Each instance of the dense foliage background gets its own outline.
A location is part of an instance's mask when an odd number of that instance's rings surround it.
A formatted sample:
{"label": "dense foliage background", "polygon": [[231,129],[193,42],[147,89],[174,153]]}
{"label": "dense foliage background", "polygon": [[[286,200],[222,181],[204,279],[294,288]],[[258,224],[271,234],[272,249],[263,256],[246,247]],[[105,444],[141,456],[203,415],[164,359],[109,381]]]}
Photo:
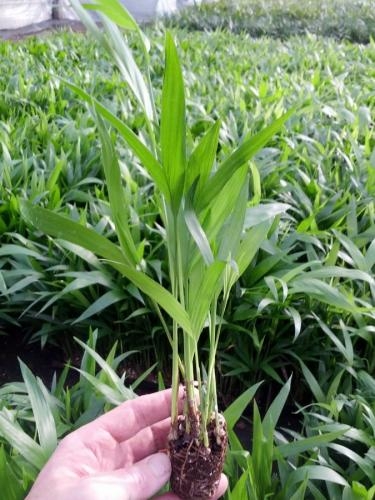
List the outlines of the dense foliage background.
{"label": "dense foliage background", "polygon": [[[375,264],[375,152],[374,111],[375,15],[370,1],[230,2],[204,6],[168,21],[178,42],[188,94],[189,149],[219,116],[222,121],[218,158],[226,157],[248,132],[254,133],[293,106],[296,111],[284,128],[251,163],[250,207],[265,206],[271,201],[281,204],[269,236],[232,296],[217,360],[222,403],[224,408],[255,383],[263,381],[255,396],[262,416],[271,405],[272,418],[260,420],[255,409],[252,418],[252,455],[232,436],[227,466],[232,492],[227,498],[293,498],[373,498],[375,434],[374,270]],[[92,254],[40,233],[20,216],[20,199],[27,199],[95,227],[96,232],[115,239],[103,177],[96,126],[90,112],[67,87],[61,78],[77,83],[126,120],[135,132],[142,133],[143,117],[133,113],[126,86],[104,52],[90,39],[82,34],[56,33],[47,37],[0,45],[0,332],[7,341],[16,335],[39,347],[61,346],[67,360],[77,354],[81,373],[67,386],[68,369],[45,385],[22,364],[23,381],[4,385],[0,390],[0,480],[7,498],[22,498],[59,436],[130,396],[146,376],[160,387],[169,380],[169,346],[157,319],[137,290]],[[152,186],[146,174],[121,141],[116,142],[132,215],[133,227],[144,247],[144,258],[161,283],[166,283],[164,254],[157,250],[163,236],[158,227]],[[160,89],[163,72],[162,48],[164,25],[148,26],[153,87]],[[47,411],[55,424],[54,439],[44,442],[38,430]],[[120,375],[124,370],[135,379],[144,372],[133,388],[125,391]],[[260,464],[251,459],[262,442],[267,442]],[[32,393],[43,394],[44,408],[34,407]],[[280,416],[285,428],[274,435],[273,428]],[[237,419],[248,404],[235,402]],[[255,486],[251,478],[267,470]],[[78,346],[74,336],[88,343]]]}

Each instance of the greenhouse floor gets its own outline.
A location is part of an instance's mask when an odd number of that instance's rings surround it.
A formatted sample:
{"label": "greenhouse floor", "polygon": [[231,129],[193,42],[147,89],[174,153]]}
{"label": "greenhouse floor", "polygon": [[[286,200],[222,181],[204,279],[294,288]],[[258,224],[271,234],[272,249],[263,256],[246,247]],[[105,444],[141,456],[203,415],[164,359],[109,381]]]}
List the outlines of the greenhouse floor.
{"label": "greenhouse floor", "polygon": [[0,30],[0,39],[9,40],[19,40],[29,36],[44,34],[55,30],[64,29],[68,28],[74,31],[83,31],[83,25],[79,21],[69,20],[60,20],[53,19],[39,23],[32,24],[22,28],[7,30]]}

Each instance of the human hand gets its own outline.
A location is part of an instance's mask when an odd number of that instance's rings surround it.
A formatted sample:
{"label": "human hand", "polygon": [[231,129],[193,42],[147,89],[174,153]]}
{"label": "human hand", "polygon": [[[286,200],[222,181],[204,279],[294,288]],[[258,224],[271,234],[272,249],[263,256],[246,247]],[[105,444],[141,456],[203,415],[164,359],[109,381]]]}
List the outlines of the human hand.
{"label": "human hand", "polygon": [[[169,456],[159,451],[166,447],[170,424],[171,390],[166,390],[126,402],[92,422],[75,431],[63,439],[50,459],[40,473],[26,500],[143,500],[154,496],[170,479],[171,469]],[[227,489],[227,479],[223,474],[215,498],[219,498]],[[177,496],[171,493],[167,493],[157,498],[165,500],[178,500]]]}

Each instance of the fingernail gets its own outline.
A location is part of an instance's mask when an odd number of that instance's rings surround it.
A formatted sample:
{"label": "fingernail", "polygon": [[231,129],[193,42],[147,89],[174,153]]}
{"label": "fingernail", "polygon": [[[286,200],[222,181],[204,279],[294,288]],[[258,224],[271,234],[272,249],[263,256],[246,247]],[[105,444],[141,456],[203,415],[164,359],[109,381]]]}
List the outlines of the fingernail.
{"label": "fingernail", "polygon": [[159,453],[152,455],[148,458],[147,463],[150,469],[150,472],[157,478],[165,477],[167,481],[169,477],[171,472],[171,466],[169,457],[163,453]]}

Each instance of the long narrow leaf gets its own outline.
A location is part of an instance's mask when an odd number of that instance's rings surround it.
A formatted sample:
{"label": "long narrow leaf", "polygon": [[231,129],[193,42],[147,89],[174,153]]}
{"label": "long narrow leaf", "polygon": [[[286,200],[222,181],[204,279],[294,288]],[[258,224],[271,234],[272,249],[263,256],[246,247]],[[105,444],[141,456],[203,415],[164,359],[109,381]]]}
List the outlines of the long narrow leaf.
{"label": "long narrow leaf", "polygon": [[122,182],[121,173],[116,153],[113,146],[109,135],[101,119],[97,116],[97,120],[102,146],[102,160],[106,181],[112,216],[114,220],[116,230],[122,250],[128,264],[135,266],[139,263],[139,259],[136,246],[129,228],[128,219],[129,215],[129,211],[125,197]]}
{"label": "long narrow leaf", "polygon": [[225,262],[216,261],[206,269],[201,278],[201,281],[195,292],[195,295],[189,307],[190,314],[193,331],[196,335],[200,333],[207,318],[207,315],[214,297],[218,292],[221,286],[221,277],[225,266]]}
{"label": "long narrow leaf", "polygon": [[348,485],[347,481],[339,474],[332,469],[328,467],[317,465],[307,465],[305,466],[301,466],[291,473],[288,479],[288,484],[292,485],[301,482],[299,481],[304,481],[307,476],[309,480],[315,480],[331,482],[337,484],[345,486]]}
{"label": "long narrow leaf", "polygon": [[95,3],[87,3],[83,4],[86,10],[93,10],[101,12],[107,16],[111,20],[119,26],[127,30],[136,31],[140,30],[136,22],[129,12],[125,9],[124,5],[116,0],[95,0]]}
{"label": "long narrow leaf", "polygon": [[255,384],[249,388],[244,392],[225,410],[224,415],[227,423],[228,429],[233,429],[235,425],[241,416],[243,412],[253,398],[258,389],[263,382],[258,382],[260,383]]}
{"label": "long narrow leaf", "polygon": [[184,85],[181,68],[176,48],[171,34],[167,32],[165,43],[165,64],[161,111],[160,135],[162,162],[170,190],[172,206],[176,214],[183,193],[186,158],[186,131],[185,102]]}
{"label": "long narrow leaf", "polygon": [[42,382],[36,378],[25,364],[20,359],[19,362],[22,376],[26,386],[32,409],[40,444],[47,459],[51,455],[57,446],[57,434],[56,427],[52,412],[45,395],[46,391],[42,392],[40,385]]}
{"label": "long narrow leaf", "polygon": [[4,415],[0,413],[0,435],[4,437],[11,445],[16,450],[31,464],[39,470],[44,466],[48,458],[41,447],[22,430],[19,426],[7,419]]}
{"label": "long narrow leaf", "polygon": [[293,108],[268,126],[253,136],[246,139],[220,166],[216,173],[208,182],[203,197],[198,201],[201,208],[207,207],[216,196],[231,177],[236,170],[248,162],[254,155],[257,152],[264,147],[275,134],[279,131],[294,112]]}
{"label": "long narrow leaf", "polygon": [[39,229],[49,235],[66,240],[77,245],[84,247],[97,255],[104,258],[110,262],[113,267],[117,268],[117,264],[124,262],[124,257],[120,249],[103,236],[88,228],[66,217],[40,207],[35,206],[26,200],[22,200],[20,205],[23,218],[34,225]]}
{"label": "long narrow leaf", "polygon": [[169,200],[170,196],[169,188],[166,177],[161,165],[148,148],[126,124],[112,113],[95,99],[84,91],[84,90],[68,81],[63,80],[66,85],[82,99],[94,107],[95,111],[108,121],[114,128],[116,128],[126,142],[133,153],[140,161],[164,196]]}
{"label": "long narrow leaf", "polygon": [[77,245],[81,246],[106,259],[109,265],[110,265],[121,273],[143,292],[160,305],[188,334],[192,334],[190,319],[184,309],[171,293],[145,274],[127,265],[122,253],[119,248],[104,237],[92,230],[82,225],[63,216],[42,208],[34,206],[30,203],[26,201],[21,201],[21,211],[24,218],[49,235],[66,240]]}
{"label": "long narrow leaf", "polygon": [[200,141],[190,156],[188,162],[185,180],[185,192],[189,190],[195,181],[198,179],[197,187],[195,195],[197,200],[199,200],[202,188],[205,184],[212,170],[216,156],[218,145],[220,126],[220,121],[217,121],[207,132]]}
{"label": "long narrow leaf", "polygon": [[291,384],[291,376],[281,389],[277,396],[273,401],[266,414],[263,421],[263,425],[265,429],[270,428],[274,428],[279,420],[281,413],[285,405],[287,399],[289,395]]}

